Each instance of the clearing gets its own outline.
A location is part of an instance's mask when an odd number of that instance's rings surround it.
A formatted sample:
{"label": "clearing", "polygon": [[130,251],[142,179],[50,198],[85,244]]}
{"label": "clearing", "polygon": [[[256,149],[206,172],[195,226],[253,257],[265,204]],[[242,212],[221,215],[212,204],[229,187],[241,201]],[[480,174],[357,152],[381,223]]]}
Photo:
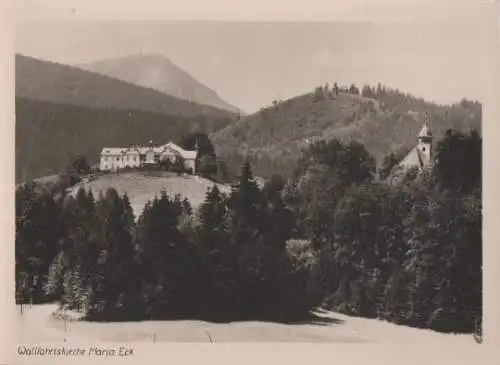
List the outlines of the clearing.
{"label": "clearing", "polygon": [[119,194],[127,193],[129,197],[134,214],[138,217],[141,213],[147,201],[153,199],[155,195],[159,195],[163,189],[172,197],[179,193],[183,199],[187,197],[194,209],[204,201],[207,190],[217,185],[222,192],[228,193],[230,188],[226,185],[215,183],[207,179],[198,176],[184,175],[177,176],[177,174],[158,172],[154,172],[150,175],[146,172],[120,172],[119,174],[113,173],[102,175],[91,181],[77,184],[72,189],[72,194],[76,194],[79,188],[83,187],[87,190],[90,188],[97,199],[101,190],[104,194],[108,188],[115,188]]}
{"label": "clearing", "polygon": [[286,324],[256,321],[224,323],[216,323],[194,320],[95,323],[82,321],[65,321],[51,316],[57,310],[57,304],[33,305],[21,315],[19,306],[17,310],[19,343],[79,341],[96,343],[105,342],[192,342],[196,343],[209,342],[219,343],[230,342],[284,342],[349,343],[421,344],[430,345],[438,343],[456,346],[470,345],[475,343],[472,335],[441,334],[433,331],[400,326],[378,320],[353,317],[325,311],[316,312],[311,320],[296,324]]}

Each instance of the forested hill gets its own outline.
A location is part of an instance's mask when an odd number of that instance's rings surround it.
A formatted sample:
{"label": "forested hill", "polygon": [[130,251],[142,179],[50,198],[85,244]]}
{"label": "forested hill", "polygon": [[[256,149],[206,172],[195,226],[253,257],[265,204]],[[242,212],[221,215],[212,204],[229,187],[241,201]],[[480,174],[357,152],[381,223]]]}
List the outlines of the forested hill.
{"label": "forested hill", "polygon": [[77,154],[85,155],[91,164],[97,163],[101,149],[105,146],[125,146],[137,143],[147,143],[150,139],[157,143],[164,143],[169,140],[177,141],[184,135],[194,130],[210,133],[227,125],[231,121],[225,118],[215,118],[201,115],[189,117],[182,117],[136,110],[100,109],[32,100],[24,98],[16,97],[16,148],[15,165],[17,183],[36,178],[61,172],[66,168],[73,157]]}
{"label": "forested hill", "polygon": [[202,115],[220,118],[233,118],[237,115],[229,111],[206,105],[199,104],[178,98],[152,89],[139,86],[103,75],[61,64],[41,60],[21,55],[16,55],[15,63],[16,75],[16,96],[37,100],[95,108],[108,109],[132,109],[165,114],[183,116],[193,116]]}
{"label": "forested hill", "polygon": [[169,58],[157,53],[150,54],[138,54],[115,58],[79,65],[78,67],[92,72],[105,75],[140,86],[150,88],[176,97],[181,99],[193,101],[205,105],[211,105],[220,109],[224,109],[237,114],[245,114],[240,110],[221,99],[216,92],[200,82],[178,66],[173,63]]}
{"label": "forested hill", "polygon": [[459,131],[466,131],[474,129],[481,133],[481,103],[463,100],[453,105],[439,105],[381,85],[377,87],[364,87],[361,91],[354,87],[336,92],[335,88],[319,87],[313,92],[284,101],[274,101],[272,105],[240,120],[213,134],[212,138],[220,154],[225,157],[229,169],[238,166],[246,157],[250,160],[257,175],[267,177],[275,173],[287,175],[292,171],[302,148],[315,139],[350,141],[355,140],[361,142],[380,162],[388,153],[409,150],[416,142],[416,137],[424,122],[425,113],[429,114],[433,133],[438,140],[448,128],[452,128]]}

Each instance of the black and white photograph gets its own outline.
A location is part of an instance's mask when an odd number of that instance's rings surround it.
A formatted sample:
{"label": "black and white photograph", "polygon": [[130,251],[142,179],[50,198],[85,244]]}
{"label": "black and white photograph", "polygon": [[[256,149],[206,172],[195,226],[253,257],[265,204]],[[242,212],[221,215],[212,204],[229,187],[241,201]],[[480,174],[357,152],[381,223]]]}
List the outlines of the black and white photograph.
{"label": "black and white photograph", "polygon": [[482,126],[483,95],[481,69],[485,67],[486,29],[473,22],[384,22],[240,21],[78,20],[76,7],[74,20],[23,20],[16,23],[15,58],[15,291],[17,341],[20,353],[37,352],[36,343],[219,343],[341,343],[361,344],[482,346],[483,301]]}

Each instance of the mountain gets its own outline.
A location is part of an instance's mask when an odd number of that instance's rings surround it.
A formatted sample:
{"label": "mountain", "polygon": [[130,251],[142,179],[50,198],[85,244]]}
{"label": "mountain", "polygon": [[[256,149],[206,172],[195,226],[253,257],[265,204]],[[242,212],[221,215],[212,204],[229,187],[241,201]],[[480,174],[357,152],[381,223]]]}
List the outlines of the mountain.
{"label": "mountain", "polygon": [[201,83],[176,65],[168,58],[159,54],[137,54],[124,57],[109,59],[86,64],[77,65],[81,68],[89,71],[108,76],[140,86],[150,88],[175,97],[205,105],[209,105],[243,115],[242,111],[223,100],[218,96],[216,92]]}
{"label": "mountain", "polygon": [[28,56],[16,55],[15,63],[16,83],[16,96],[30,99],[95,108],[108,109],[143,110],[143,111],[188,117],[202,115],[220,118],[230,118],[235,119],[235,114],[225,110],[180,99],[149,88],[139,86],[103,75],[73,67],[52,62],[39,60]]}
{"label": "mountain", "polygon": [[380,85],[376,88],[365,87],[360,95],[359,91],[351,93],[347,90],[336,95],[332,90],[317,88],[315,92],[306,94],[275,104],[243,118],[221,130],[214,132],[211,137],[219,154],[224,157],[229,171],[235,171],[244,160],[250,160],[255,173],[265,178],[277,172],[287,177],[293,171],[303,148],[313,141],[319,139],[330,140],[334,138],[345,142],[354,140],[363,143],[379,162],[391,152],[406,151],[415,145],[417,135],[422,127],[426,114],[431,116],[431,129],[438,140],[448,128],[464,131],[474,129],[481,133],[481,103],[463,100],[453,105],[439,105]]}
{"label": "mountain", "polygon": [[131,144],[146,144],[150,139],[155,143],[164,143],[170,140],[179,141],[181,136],[195,129],[209,133],[227,125],[227,120],[203,115],[184,117],[136,110],[102,109],[62,104],[16,97],[15,109],[16,113],[15,136],[16,140],[15,159],[15,174],[17,183],[36,178],[59,173],[65,169],[76,154],[85,155],[91,164],[97,163],[101,149],[105,146],[127,146]]}

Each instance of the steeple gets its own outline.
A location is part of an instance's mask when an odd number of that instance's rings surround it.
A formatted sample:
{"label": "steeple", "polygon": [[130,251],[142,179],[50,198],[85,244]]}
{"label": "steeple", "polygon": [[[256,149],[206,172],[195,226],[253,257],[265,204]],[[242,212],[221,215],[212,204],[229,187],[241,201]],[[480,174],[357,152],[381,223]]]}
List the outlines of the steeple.
{"label": "steeple", "polygon": [[418,139],[421,140],[432,140],[432,134],[427,123],[425,123],[418,135]]}
{"label": "steeple", "polygon": [[417,149],[418,147],[419,154],[424,161],[421,161],[425,164],[431,162],[432,156],[432,142],[433,138],[432,133],[429,126],[430,125],[429,120],[430,120],[427,113],[425,115],[425,120],[424,125],[419,133],[417,138],[418,140],[418,144]]}
{"label": "steeple", "polygon": [[430,113],[426,112],[424,112],[424,125],[420,133],[423,134],[431,135],[430,129],[431,127],[431,120]]}

